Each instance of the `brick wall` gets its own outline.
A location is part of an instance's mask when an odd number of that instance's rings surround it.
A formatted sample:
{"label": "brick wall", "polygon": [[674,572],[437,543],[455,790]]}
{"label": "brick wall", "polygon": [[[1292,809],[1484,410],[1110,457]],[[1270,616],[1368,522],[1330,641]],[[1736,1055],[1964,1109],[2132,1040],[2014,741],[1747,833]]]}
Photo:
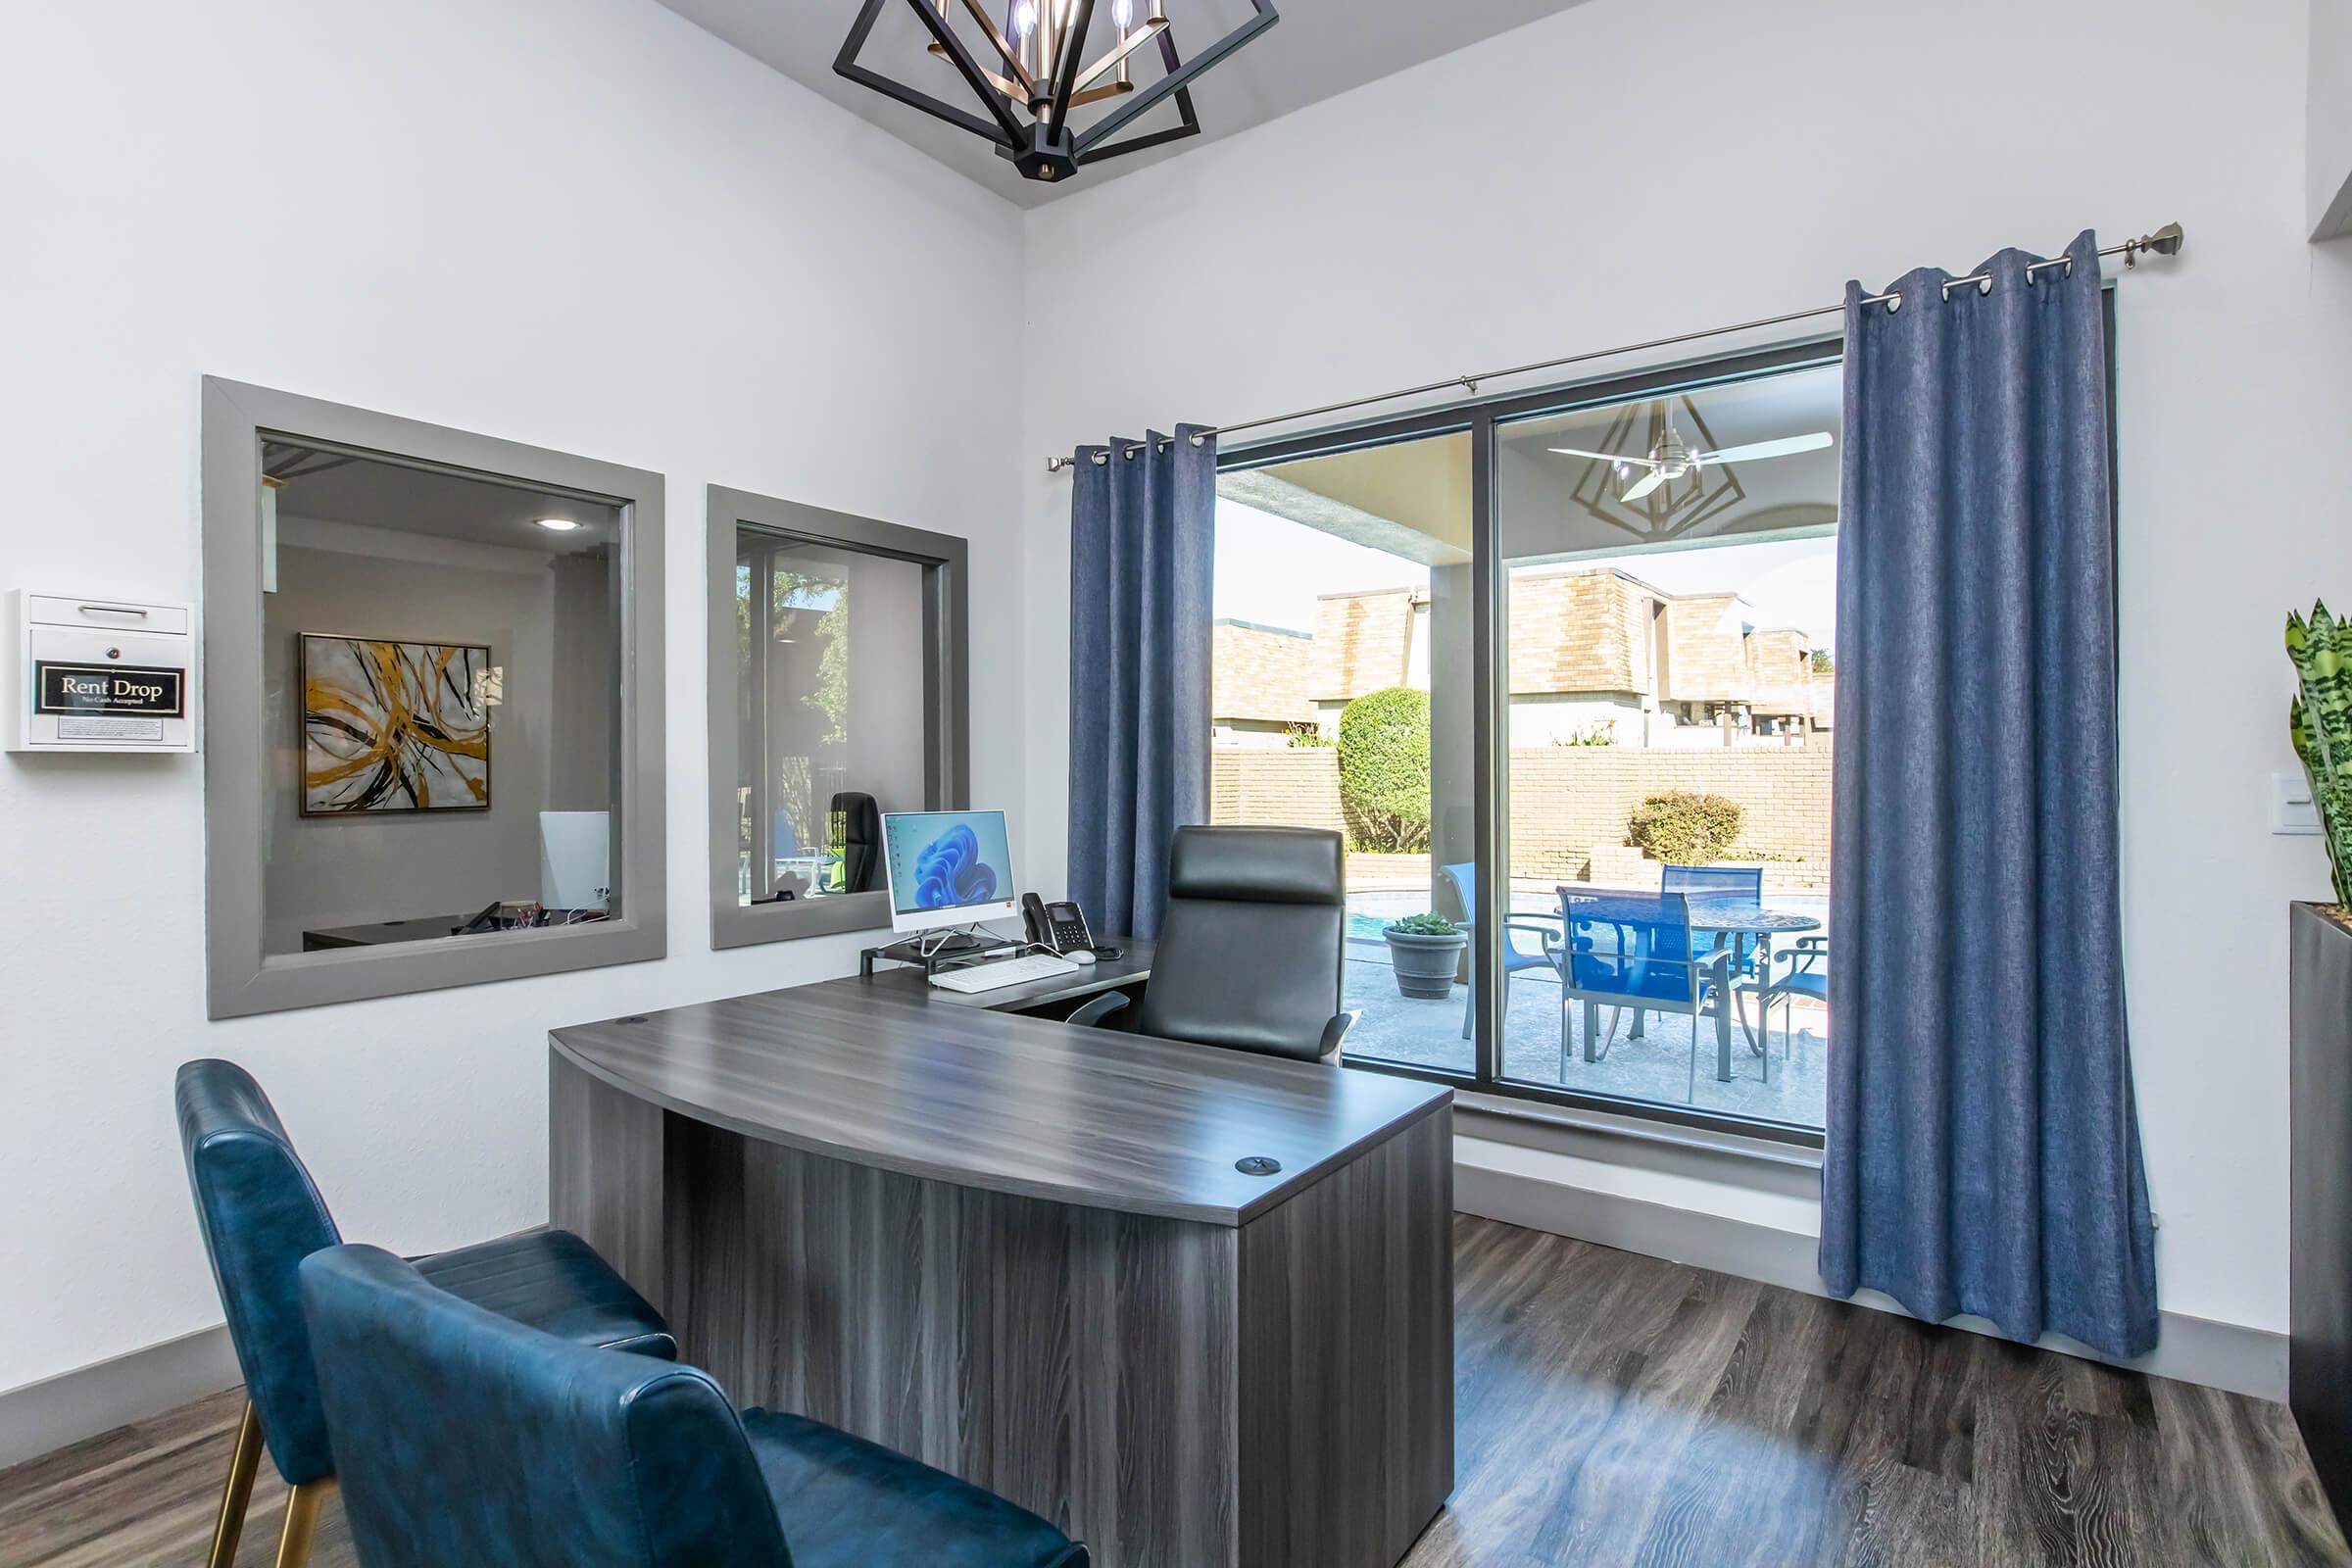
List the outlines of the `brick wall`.
{"label": "brick wall", "polygon": [[[1624,747],[1554,747],[1512,751],[1510,780],[1512,875],[1524,878],[1584,878],[1595,848],[1623,845],[1629,814],[1646,794],[1677,789],[1722,794],[1744,808],[1741,847],[1802,858],[1803,864],[1769,862],[1767,876],[1787,885],[1825,885],[1830,858],[1831,753],[1828,748],[1690,751]],[[1342,828],[1335,749],[1254,750],[1221,747],[1212,751],[1212,820],[1222,823],[1290,824]]]}
{"label": "brick wall", "polygon": [[1826,872],[1830,855],[1831,753],[1827,747],[1780,750],[1695,750],[1608,747],[1513,751],[1511,760],[1511,852],[1515,876],[1581,875],[1593,846],[1622,845],[1633,808],[1648,794],[1677,789],[1721,794],[1740,804],[1745,810],[1740,844],[1744,848],[1797,856]]}
{"label": "brick wall", "polygon": [[1313,639],[1314,661],[1308,695],[1315,701],[1347,701],[1369,692],[1405,683],[1409,673],[1409,652],[1413,613],[1413,589],[1400,589],[1322,596],[1317,602],[1317,620]]}
{"label": "brick wall", "polygon": [[1336,749],[1328,748],[1250,748],[1222,746],[1212,748],[1211,821],[1219,824],[1306,826],[1345,831],[1339,798]]}
{"label": "brick wall", "polygon": [[1218,620],[1212,624],[1212,678],[1211,710],[1216,720],[1252,720],[1283,723],[1312,723],[1316,710],[1306,692],[1314,652],[1314,640],[1305,634],[1231,620]]}

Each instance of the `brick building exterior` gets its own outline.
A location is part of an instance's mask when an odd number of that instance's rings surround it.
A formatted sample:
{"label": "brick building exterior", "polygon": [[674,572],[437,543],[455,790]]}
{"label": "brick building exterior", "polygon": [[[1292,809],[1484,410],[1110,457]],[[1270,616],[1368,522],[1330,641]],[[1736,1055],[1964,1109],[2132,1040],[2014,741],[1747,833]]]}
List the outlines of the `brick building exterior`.
{"label": "brick building exterior", "polygon": [[[1562,745],[1605,736],[1619,745],[1690,746],[1764,736],[1800,746],[1831,726],[1832,678],[1815,668],[1813,641],[1802,629],[1755,625],[1752,608],[1732,593],[1673,594],[1614,567],[1566,567],[1516,573],[1509,578],[1506,616],[1513,746]],[[1396,588],[1322,596],[1312,635],[1224,620],[1215,625],[1212,700],[1218,736],[1229,743],[1315,724],[1331,735],[1348,701],[1384,686],[1428,686],[1429,604],[1416,589]]]}

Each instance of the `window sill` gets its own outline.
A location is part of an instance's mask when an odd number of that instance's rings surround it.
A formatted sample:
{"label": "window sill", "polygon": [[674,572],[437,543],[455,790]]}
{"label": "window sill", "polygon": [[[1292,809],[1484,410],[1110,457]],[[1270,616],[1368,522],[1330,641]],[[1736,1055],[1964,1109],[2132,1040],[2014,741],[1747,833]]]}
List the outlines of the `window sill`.
{"label": "window sill", "polygon": [[1682,1168],[1697,1175],[1697,1167],[1713,1167],[1722,1178],[1777,1184],[1776,1179],[1808,1188],[1816,1184],[1823,1156],[1821,1149],[1708,1129],[1690,1127],[1456,1088],[1457,1131],[1461,1135],[1611,1161]]}

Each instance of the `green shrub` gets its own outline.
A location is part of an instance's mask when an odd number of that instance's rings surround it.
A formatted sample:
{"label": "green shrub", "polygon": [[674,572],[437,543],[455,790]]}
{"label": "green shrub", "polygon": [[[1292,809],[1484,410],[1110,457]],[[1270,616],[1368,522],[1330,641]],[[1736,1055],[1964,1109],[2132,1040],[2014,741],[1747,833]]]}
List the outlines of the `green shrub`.
{"label": "green shrub", "polygon": [[1649,795],[1629,818],[1628,842],[1644,850],[1653,858],[1674,864],[1696,865],[1714,860],[1736,841],[1744,815],[1741,807],[1721,795],[1685,791],[1672,791]]}
{"label": "green shrub", "polygon": [[1431,763],[1431,724],[1428,693],[1395,686],[1369,693],[1350,701],[1341,715],[1338,743],[1341,802],[1354,846],[1375,853],[1411,853],[1427,850],[1430,836]]}
{"label": "green shrub", "polygon": [[1446,936],[1459,934],[1459,928],[1449,919],[1434,912],[1424,912],[1403,917],[1389,923],[1385,930],[1405,935],[1432,936]]}

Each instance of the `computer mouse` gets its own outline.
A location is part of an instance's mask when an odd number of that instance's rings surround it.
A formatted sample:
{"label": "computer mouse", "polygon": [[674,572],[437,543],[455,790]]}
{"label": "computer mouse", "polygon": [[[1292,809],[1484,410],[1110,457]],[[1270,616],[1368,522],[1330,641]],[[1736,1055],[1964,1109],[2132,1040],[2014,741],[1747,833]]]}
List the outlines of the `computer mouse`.
{"label": "computer mouse", "polygon": [[1075,963],[1082,965],[1091,965],[1098,961],[1097,956],[1092,951],[1079,950],[1063,955],[1066,958]]}

